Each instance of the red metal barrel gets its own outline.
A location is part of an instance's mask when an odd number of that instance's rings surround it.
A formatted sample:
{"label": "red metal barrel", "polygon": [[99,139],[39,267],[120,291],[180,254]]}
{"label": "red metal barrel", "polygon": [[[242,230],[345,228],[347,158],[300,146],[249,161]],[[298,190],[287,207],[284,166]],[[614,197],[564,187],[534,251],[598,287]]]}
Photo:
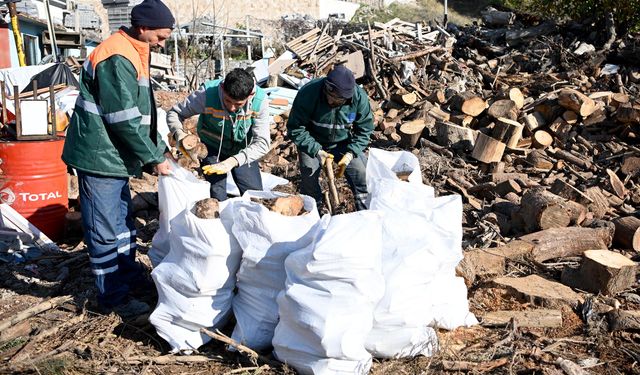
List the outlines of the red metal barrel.
{"label": "red metal barrel", "polygon": [[61,157],[64,141],[64,137],[52,140],[34,141],[18,141],[0,142],[0,168],[3,172],[0,184],[0,201],[9,205],[52,239],[57,240],[61,239],[64,233],[65,215],[68,210],[68,191],[67,168]]}

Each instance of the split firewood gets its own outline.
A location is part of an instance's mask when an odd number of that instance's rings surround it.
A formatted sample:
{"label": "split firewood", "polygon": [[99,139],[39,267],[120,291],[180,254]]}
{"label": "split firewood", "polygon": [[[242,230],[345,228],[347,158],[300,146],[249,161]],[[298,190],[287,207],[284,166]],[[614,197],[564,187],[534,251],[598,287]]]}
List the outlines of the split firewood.
{"label": "split firewood", "polygon": [[606,171],[609,176],[609,181],[612,188],[615,193],[619,198],[624,199],[627,194],[627,190],[624,185],[624,184],[620,179],[614,172],[609,169],[606,169]]}
{"label": "split firewood", "polygon": [[534,112],[526,115],[521,118],[525,126],[529,133],[533,134],[535,130],[546,125],[546,122],[542,114],[538,112]]}
{"label": "split firewood", "polygon": [[546,309],[533,309],[535,310],[517,311],[502,311],[488,312],[481,316],[481,325],[487,327],[505,327],[513,321],[520,327],[549,328],[558,328],[562,326],[562,310]]}
{"label": "split firewood", "polygon": [[444,92],[441,90],[434,90],[427,98],[427,100],[434,103],[443,104],[446,102],[446,98]]}
{"label": "split firewood", "polygon": [[640,170],[640,157],[630,156],[624,159],[620,170],[626,175],[629,176],[636,176]]}
{"label": "split firewood", "polygon": [[537,169],[547,170],[551,170],[554,164],[546,157],[544,153],[538,150],[533,150],[526,156],[526,161],[533,167]]}
{"label": "split firewood", "polygon": [[513,88],[509,89],[508,95],[509,99],[513,101],[516,105],[516,109],[520,110],[524,107],[525,99],[525,98],[522,92],[519,88]]}
{"label": "split firewood", "polygon": [[270,209],[275,212],[285,216],[298,216],[304,213],[304,201],[302,197],[298,195],[293,195],[286,197],[281,197],[277,198]]}
{"label": "split firewood", "polygon": [[588,250],[584,252],[581,265],[579,269],[575,271],[566,269],[562,276],[562,282],[572,287],[591,292],[596,294],[600,293],[606,295],[614,295],[632,286],[635,282],[637,270],[637,264],[621,254],[604,249],[602,250]]}
{"label": "split firewood", "polygon": [[192,209],[192,213],[197,217],[203,219],[216,219],[220,217],[219,212],[219,200],[212,198],[205,198],[195,203]]}
{"label": "split firewood", "polygon": [[584,118],[585,118],[592,114],[596,109],[596,104],[593,99],[591,99],[578,91],[571,89],[562,89],[558,94],[558,101],[564,108],[569,109],[579,114]]}
{"label": "split firewood", "polygon": [[487,135],[483,133],[478,132],[475,145],[472,152],[471,156],[475,159],[485,163],[499,162],[502,158],[506,147],[506,144]]}
{"label": "split firewood", "polygon": [[508,148],[512,149],[517,147],[518,142],[522,136],[523,125],[520,124],[516,121],[503,117],[499,117],[496,121],[495,126],[492,133],[492,137],[504,143]]}

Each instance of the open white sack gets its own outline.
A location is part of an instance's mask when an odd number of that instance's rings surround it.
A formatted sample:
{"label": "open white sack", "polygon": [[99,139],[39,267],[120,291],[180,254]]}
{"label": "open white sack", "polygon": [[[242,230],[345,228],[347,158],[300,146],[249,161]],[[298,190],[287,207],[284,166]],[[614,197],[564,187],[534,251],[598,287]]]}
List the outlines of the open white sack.
{"label": "open white sack", "polygon": [[[420,184],[400,181],[395,175],[368,181],[371,201],[370,208],[384,212],[382,265],[386,284],[384,296],[375,309],[374,327],[367,337],[366,347],[375,357],[394,358],[420,355],[431,356],[437,349],[437,337],[432,327],[452,329],[477,323],[475,317],[469,312],[466,287],[462,284],[463,290],[455,276],[455,268],[462,258],[462,201],[458,195],[435,198],[431,187]],[[376,165],[378,159],[369,160],[374,170],[383,168]]]}
{"label": "open white sack", "polygon": [[172,168],[172,174],[167,176],[163,175],[158,178],[159,225],[159,227],[152,240],[152,245],[148,253],[150,259],[153,267],[157,266],[169,252],[170,246],[170,221],[182,212],[193,203],[210,196],[210,184],[206,181],[200,180],[195,177],[191,171],[181,167],[172,160],[169,160]]}
{"label": "open white sack", "polygon": [[[423,185],[422,179],[422,175],[419,161],[416,156],[409,152],[405,151],[388,151],[374,148],[370,148],[367,163],[367,186],[369,190],[376,180],[383,179],[387,179],[398,180],[396,173],[403,172],[409,172],[408,181],[411,184]],[[432,192],[433,197],[433,188],[428,187]]]}
{"label": "open white sack", "polygon": [[200,219],[191,212],[191,207],[185,209],[171,221],[170,251],[164,259],[152,272],[159,298],[156,308],[150,317],[150,322],[156,327],[157,333],[170,344],[173,351],[196,349],[211,339],[199,332],[200,328],[211,327],[217,328],[225,324],[230,314],[236,273],[241,259],[241,249],[231,232],[235,205],[241,198],[220,202],[220,219]]}
{"label": "open white sack", "polygon": [[[237,205],[235,220],[232,230],[243,251],[241,266],[237,274],[238,293],[233,300],[233,309],[237,323],[232,335],[233,339],[255,350],[263,350],[269,348],[278,319],[277,295],[284,289],[286,276],[284,268],[285,258],[294,251],[304,248],[313,240],[309,230],[320,220],[315,200],[307,196],[302,196],[306,214],[294,217],[285,216],[271,211],[261,204],[248,201]],[[243,197],[247,200],[251,198],[272,199],[288,195],[282,193],[247,191]]]}
{"label": "open white sack", "polygon": [[290,255],[285,262],[287,275],[286,288],[278,297],[280,319],[273,340],[274,352],[278,359],[292,366],[302,374],[367,374],[371,366],[372,358],[365,348],[365,339],[372,326],[373,310],[384,292],[384,282],[381,272],[382,218],[380,213],[375,211],[361,211],[355,213],[331,217],[325,214],[314,230],[314,240],[311,245]]}

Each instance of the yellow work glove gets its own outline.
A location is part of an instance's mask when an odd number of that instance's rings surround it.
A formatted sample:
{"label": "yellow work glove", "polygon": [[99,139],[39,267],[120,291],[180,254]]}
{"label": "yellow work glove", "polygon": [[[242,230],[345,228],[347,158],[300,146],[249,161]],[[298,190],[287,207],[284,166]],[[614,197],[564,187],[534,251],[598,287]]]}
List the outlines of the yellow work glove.
{"label": "yellow work glove", "polygon": [[347,167],[353,159],[353,155],[351,152],[347,152],[341,159],[338,163],[338,170],[335,176],[336,178],[340,178],[343,177]]}
{"label": "yellow work glove", "polygon": [[202,167],[203,173],[207,175],[216,174],[225,174],[232,170],[233,168],[238,166],[238,161],[234,157],[230,157],[230,158],[218,163],[210,165],[206,165]]}
{"label": "yellow work glove", "polygon": [[324,167],[325,164],[327,159],[334,159],[334,155],[330,154],[323,150],[319,150],[316,157],[319,159],[321,168]]}

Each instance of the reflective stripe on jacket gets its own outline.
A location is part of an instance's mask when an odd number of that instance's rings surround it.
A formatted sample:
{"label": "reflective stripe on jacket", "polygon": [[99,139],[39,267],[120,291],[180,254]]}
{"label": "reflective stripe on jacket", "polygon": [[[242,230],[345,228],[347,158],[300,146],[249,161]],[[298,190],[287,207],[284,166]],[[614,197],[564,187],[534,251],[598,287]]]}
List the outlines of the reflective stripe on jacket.
{"label": "reflective stripe on jacket", "polygon": [[144,164],[157,164],[165,160],[163,153],[167,148],[157,133],[155,119],[155,106],[149,82],[149,64],[150,52],[148,43],[131,38],[123,29],[112,35],[95,49],[83,65],[80,82],[80,92],[68,130],[62,157],[68,165],[86,172],[109,176],[131,176],[139,173]]}
{"label": "reflective stripe on jacket", "polygon": [[[197,126],[198,135],[208,147],[210,152],[218,153],[219,150],[222,156],[227,157],[235,155],[247,146],[252,141],[252,135],[250,130],[259,114],[265,95],[264,90],[257,86],[253,96],[248,99],[246,106],[235,113],[230,113],[225,109],[221,99],[221,80],[206,81],[204,85],[206,94],[206,107],[204,113],[199,116],[199,120]],[[222,139],[222,147],[219,146]]]}

